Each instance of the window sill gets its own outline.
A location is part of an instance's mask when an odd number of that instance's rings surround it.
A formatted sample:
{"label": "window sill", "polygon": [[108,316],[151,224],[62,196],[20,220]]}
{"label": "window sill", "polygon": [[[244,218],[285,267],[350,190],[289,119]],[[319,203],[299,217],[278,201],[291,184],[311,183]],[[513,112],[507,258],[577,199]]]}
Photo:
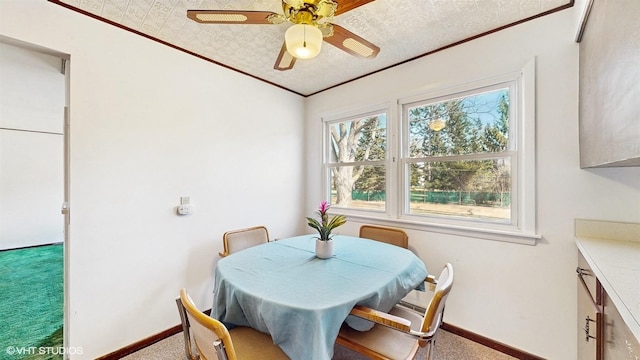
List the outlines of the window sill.
{"label": "window sill", "polygon": [[392,226],[421,231],[459,236],[512,243],[533,246],[543,237],[537,234],[530,234],[518,232],[513,232],[479,228],[475,228],[451,225],[419,222],[396,219],[392,219],[358,215],[348,214],[348,219],[357,222],[364,222],[384,226]]}

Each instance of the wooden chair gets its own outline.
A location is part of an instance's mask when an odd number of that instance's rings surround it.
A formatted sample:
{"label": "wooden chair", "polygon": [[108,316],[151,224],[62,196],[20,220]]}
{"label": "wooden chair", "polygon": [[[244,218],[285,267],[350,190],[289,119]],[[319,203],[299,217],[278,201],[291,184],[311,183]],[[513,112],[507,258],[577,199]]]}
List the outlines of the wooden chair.
{"label": "wooden chair", "polygon": [[408,236],[405,231],[397,228],[377,226],[371,225],[361,225],[359,232],[359,237],[364,238],[380,241],[395,245],[404,248],[408,248]]}
{"label": "wooden chair", "polygon": [[269,237],[267,229],[265,226],[257,226],[248,228],[229,231],[223,234],[223,241],[224,251],[219,253],[222,258],[235,252],[243,250],[250,247],[264,243],[269,242]]}
{"label": "wooden chair", "polygon": [[427,346],[427,359],[431,359],[437,331],[442,322],[446,299],[452,287],[454,275],[452,265],[447,263],[439,276],[433,296],[426,307],[426,311],[422,314],[397,304],[388,314],[362,306],[356,305],[350,314],[375,322],[375,326],[371,330],[362,332],[352,329],[345,324],[342,327],[336,342],[341,345],[351,349],[375,360],[406,360],[414,358],[419,348]]}
{"label": "wooden chair", "polygon": [[[176,300],[181,319],[184,334],[186,355],[189,360],[252,360],[256,359],[275,360],[284,360],[288,358],[278,346],[274,344],[270,336],[248,327],[237,327],[229,330],[219,321],[208,316],[197,309],[184,287],[180,292],[180,297]],[[194,353],[191,341],[192,335],[197,353]]]}

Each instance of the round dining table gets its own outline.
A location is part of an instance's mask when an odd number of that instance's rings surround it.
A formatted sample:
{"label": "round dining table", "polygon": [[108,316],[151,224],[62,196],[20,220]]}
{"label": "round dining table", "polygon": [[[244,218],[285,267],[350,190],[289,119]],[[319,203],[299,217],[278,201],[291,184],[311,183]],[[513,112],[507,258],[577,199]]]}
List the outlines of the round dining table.
{"label": "round dining table", "polygon": [[387,312],[408,293],[423,283],[428,273],[424,263],[410,250],[373,240],[341,235],[334,235],[334,255],[326,260],[315,257],[315,235],[304,235],[270,242],[239,251],[219,260],[215,273],[214,301],[211,316],[230,326],[248,326],[271,335],[275,344],[279,345],[289,358],[296,360],[330,360],[338,333],[343,323],[362,331],[370,329],[373,323],[348,315],[355,304],[361,305]]}

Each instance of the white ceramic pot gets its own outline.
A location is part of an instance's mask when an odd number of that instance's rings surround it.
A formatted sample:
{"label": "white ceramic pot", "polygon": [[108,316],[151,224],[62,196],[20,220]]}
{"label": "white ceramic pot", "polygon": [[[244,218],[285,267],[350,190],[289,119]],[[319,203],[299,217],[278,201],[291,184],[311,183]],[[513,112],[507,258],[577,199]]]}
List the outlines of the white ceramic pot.
{"label": "white ceramic pot", "polygon": [[332,239],[325,241],[319,240],[321,239],[316,239],[316,244],[315,249],[316,255],[318,258],[325,259],[329,258],[333,256],[334,248],[334,242]]}

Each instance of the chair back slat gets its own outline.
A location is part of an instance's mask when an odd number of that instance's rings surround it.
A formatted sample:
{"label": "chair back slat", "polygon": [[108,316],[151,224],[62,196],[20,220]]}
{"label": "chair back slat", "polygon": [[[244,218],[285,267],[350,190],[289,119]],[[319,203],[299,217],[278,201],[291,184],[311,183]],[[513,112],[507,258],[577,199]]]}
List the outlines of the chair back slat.
{"label": "chair back slat", "polygon": [[408,248],[408,235],[401,229],[389,227],[376,226],[372,225],[361,225],[359,233],[359,237],[378,241],[387,243],[398,246],[404,248]]}
{"label": "chair back slat", "polygon": [[189,312],[187,316],[191,327],[191,332],[193,336],[194,342],[199,354],[201,360],[221,360],[217,355],[216,349],[214,345],[219,338],[217,334],[212,330],[204,326],[195,319]]}
{"label": "chair back slat", "polygon": [[[186,289],[182,289],[179,298],[181,304],[188,321],[189,330],[193,338],[200,359],[205,360],[236,360],[236,355],[230,335],[226,327],[219,321],[210,317],[198,310],[189,295],[187,294]],[[222,346],[217,346],[221,340]],[[193,360],[198,358],[191,355]]]}
{"label": "chair back slat", "polygon": [[266,227],[262,226],[258,226],[249,228],[230,231],[226,232],[223,236],[224,256],[243,250],[250,247],[264,243],[269,242],[269,236]]}
{"label": "chair back slat", "polygon": [[454,278],[453,269],[451,264],[447,263],[441,272],[438,278],[436,288],[432,297],[427,307],[424,318],[421,331],[430,334],[434,334],[440,325],[441,325],[446,301],[452,287]]}

